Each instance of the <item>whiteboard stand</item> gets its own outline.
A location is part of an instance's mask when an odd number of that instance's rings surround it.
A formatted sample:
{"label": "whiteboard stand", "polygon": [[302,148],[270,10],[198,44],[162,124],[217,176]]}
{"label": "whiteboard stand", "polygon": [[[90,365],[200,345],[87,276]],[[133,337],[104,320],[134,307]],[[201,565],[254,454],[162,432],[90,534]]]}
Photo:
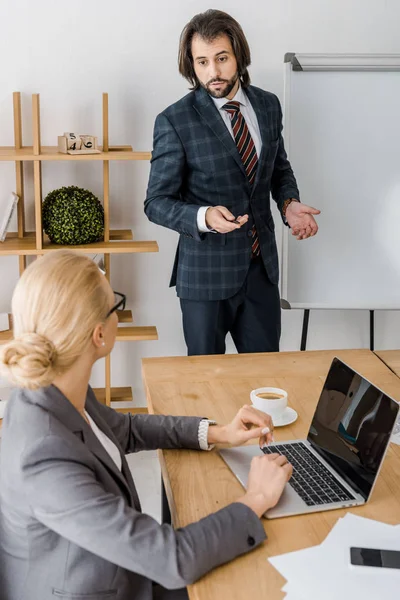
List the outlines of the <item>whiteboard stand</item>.
{"label": "whiteboard stand", "polygon": [[365,310],[369,312],[369,349],[374,350],[375,310],[400,310],[400,240],[396,225],[399,216],[400,178],[398,141],[400,137],[399,99],[400,93],[400,54],[309,54],[287,53],[284,59],[284,132],[285,146],[304,202],[321,210],[319,221],[320,231],[316,237],[299,243],[293,239],[288,228],[284,226],[281,250],[281,308],[304,310],[300,350],[306,350],[311,309]]}
{"label": "whiteboard stand", "polygon": [[303,319],[302,331],[300,351],[305,351],[306,349],[307,338],[308,332],[310,309],[306,309],[304,310]]}
{"label": "whiteboard stand", "polygon": [[370,310],[370,350],[373,351],[374,351],[374,310]]}
{"label": "whiteboard stand", "polygon": [[[300,351],[305,351],[306,349],[308,333],[309,326],[310,312],[311,309],[305,307],[303,317],[302,329],[300,347]],[[374,322],[375,310],[369,310],[370,348],[371,351],[374,351],[374,331],[375,327]],[[290,304],[285,299],[281,299],[281,309],[290,310],[291,308]]]}

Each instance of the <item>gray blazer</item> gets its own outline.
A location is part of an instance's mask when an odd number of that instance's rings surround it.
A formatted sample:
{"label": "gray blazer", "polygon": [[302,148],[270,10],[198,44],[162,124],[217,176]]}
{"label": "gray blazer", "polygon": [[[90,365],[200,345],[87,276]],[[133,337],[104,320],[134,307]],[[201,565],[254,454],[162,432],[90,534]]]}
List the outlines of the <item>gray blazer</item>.
{"label": "gray blazer", "polygon": [[87,393],[86,409],[98,426],[120,449],[123,468],[120,472],[91,429],[69,401],[55,386],[34,391],[15,390],[8,404],[3,424],[0,475],[0,592],[1,600],[48,600],[56,598],[67,600],[151,600],[153,596],[153,581],[171,590],[181,588],[195,581],[208,571],[254,548],[265,539],[264,529],[256,515],[244,504],[234,503],[198,522],[177,530],[166,524],[161,525],[149,516],[142,514],[138,497],[125,457],[126,453],[159,448],[186,448],[199,449],[197,433],[200,419],[196,417],[169,417],[150,415],[122,415],[98,403],[90,386]]}
{"label": "gray blazer", "polygon": [[[244,90],[256,114],[261,134],[262,146],[254,186],[250,185],[236,145],[211,97],[203,88],[190,93],[158,115],[155,123],[151,169],[144,211],[152,222],[176,230],[180,236],[170,285],[176,285],[177,295],[183,299],[216,301],[231,297],[241,288],[247,275],[251,260],[252,226],[256,225],[264,266],[272,284],[278,283],[279,274],[274,222],[270,205],[271,194],[281,212],[285,199],[300,198],[295,178],[284,148],[282,133],[282,113],[279,101],[275,95],[250,85]],[[224,205],[236,216],[249,214],[249,221],[245,226],[228,234],[200,233],[197,227],[197,215],[199,206]]]}

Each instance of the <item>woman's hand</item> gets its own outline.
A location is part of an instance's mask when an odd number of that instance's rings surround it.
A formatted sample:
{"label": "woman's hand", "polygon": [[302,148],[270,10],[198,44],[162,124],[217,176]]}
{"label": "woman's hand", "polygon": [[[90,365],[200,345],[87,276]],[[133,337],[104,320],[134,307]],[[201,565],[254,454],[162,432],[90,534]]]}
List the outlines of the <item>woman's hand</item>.
{"label": "woman's hand", "polygon": [[291,465],[287,460],[285,456],[277,454],[266,454],[252,459],[248,480],[246,494],[237,501],[248,506],[260,517],[269,509],[275,506],[280,498],[287,482],[291,477],[293,469]]}
{"label": "woman's hand", "polygon": [[208,444],[214,444],[218,443],[225,444],[229,444],[232,446],[239,446],[252,439],[259,438],[260,447],[273,441],[273,423],[271,417],[267,414],[260,411],[249,405],[244,405],[238,412],[230,424],[223,426],[210,426],[208,432]]}

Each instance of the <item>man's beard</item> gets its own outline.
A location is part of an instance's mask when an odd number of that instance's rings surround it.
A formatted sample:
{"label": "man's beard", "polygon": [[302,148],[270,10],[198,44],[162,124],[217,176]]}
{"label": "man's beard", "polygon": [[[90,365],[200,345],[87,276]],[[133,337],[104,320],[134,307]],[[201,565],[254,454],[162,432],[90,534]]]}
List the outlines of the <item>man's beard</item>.
{"label": "man's beard", "polygon": [[[239,76],[237,72],[233,77],[229,80],[214,78],[205,84],[204,85],[201,81],[200,84],[212,97],[217,98],[224,98],[229,95],[238,80]],[[219,91],[209,87],[211,86],[209,85],[216,82],[221,82],[225,84]]]}

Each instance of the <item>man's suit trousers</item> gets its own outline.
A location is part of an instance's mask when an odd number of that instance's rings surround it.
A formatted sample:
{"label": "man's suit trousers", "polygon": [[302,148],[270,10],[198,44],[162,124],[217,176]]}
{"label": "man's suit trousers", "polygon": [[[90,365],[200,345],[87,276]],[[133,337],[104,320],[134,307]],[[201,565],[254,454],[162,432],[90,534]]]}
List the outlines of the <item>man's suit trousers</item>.
{"label": "man's suit trousers", "polygon": [[225,341],[227,333],[230,332],[238,353],[272,352],[279,351],[279,343],[281,331],[281,315],[279,291],[278,286],[270,283],[261,257],[252,259],[246,279],[240,290],[233,296],[225,300],[213,301],[201,301],[180,299],[183,321],[184,335],[189,355],[225,354]]}

